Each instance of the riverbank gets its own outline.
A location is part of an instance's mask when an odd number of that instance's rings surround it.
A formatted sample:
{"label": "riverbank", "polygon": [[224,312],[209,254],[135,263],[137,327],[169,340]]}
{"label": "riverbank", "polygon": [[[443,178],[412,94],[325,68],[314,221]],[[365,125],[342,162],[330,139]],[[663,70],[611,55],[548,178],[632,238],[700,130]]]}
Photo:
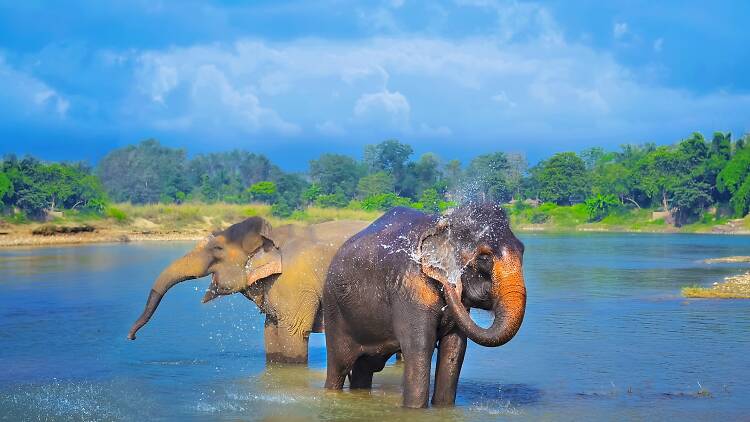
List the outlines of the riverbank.
{"label": "riverbank", "polygon": [[558,206],[554,204],[546,203],[537,207],[523,206],[512,206],[508,208],[511,219],[512,227],[517,231],[535,231],[570,233],[575,232],[653,233],[697,233],[750,235],[750,217],[734,219],[707,214],[699,221],[677,227],[666,222],[663,214],[649,209],[633,209],[623,208],[614,211],[597,222],[590,222],[588,213],[584,204],[578,204],[571,206]]}
{"label": "riverbank", "polygon": [[709,287],[690,286],[682,289],[682,296],[689,298],[750,298],[750,271],[736,276],[726,277],[723,282],[716,282],[713,286]]}
{"label": "riverbank", "polygon": [[[275,226],[286,224],[311,224],[331,220],[350,219],[373,221],[383,213],[357,209],[322,208],[312,207],[293,213],[288,219],[272,216],[270,206],[262,204],[241,205],[233,204],[198,204],[167,205],[163,204],[145,205],[117,204],[108,208],[104,216],[69,212],[47,223],[0,221],[0,247],[143,241],[170,241],[197,240],[214,230],[221,229],[250,216],[262,216]],[[750,235],[750,218],[702,222],[676,227],[666,224],[663,219],[651,220],[651,210],[633,210],[607,216],[601,222],[590,223],[581,207],[542,207],[519,210],[510,206],[509,211],[513,229],[519,233],[528,232],[578,233],[593,232],[636,233],[698,233]]]}
{"label": "riverbank", "polygon": [[118,204],[109,208],[104,216],[70,213],[45,223],[34,222],[12,223],[0,220],[0,247],[33,246],[45,246],[71,244],[128,242],[133,241],[185,241],[202,239],[210,232],[225,228],[248,217],[260,216],[266,219],[274,226],[289,224],[312,224],[326,221],[346,219],[372,221],[382,213],[357,210],[310,207],[303,212],[297,212],[288,218],[278,218],[271,214],[270,206],[262,204],[243,205],[231,204],[197,204],[163,205],[159,204],[136,206],[128,204]]}

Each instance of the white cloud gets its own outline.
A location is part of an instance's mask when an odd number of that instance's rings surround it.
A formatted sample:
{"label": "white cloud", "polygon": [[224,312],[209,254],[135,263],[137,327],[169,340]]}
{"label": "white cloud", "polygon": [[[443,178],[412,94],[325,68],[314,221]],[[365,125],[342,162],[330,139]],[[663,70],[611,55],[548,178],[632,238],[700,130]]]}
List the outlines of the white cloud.
{"label": "white cloud", "polygon": [[662,51],[664,41],[663,38],[659,38],[655,40],[653,44],[653,50],[657,53]]}
{"label": "white cloud", "polygon": [[321,123],[316,124],[316,128],[318,132],[324,135],[328,136],[332,136],[336,137],[345,135],[346,131],[339,125],[334,122],[328,120]]}
{"label": "white cloud", "polygon": [[[244,63],[243,69],[232,69],[232,55],[207,47],[195,47],[186,49],[176,49],[166,52],[151,52],[141,55],[139,62],[141,66],[138,72],[139,91],[144,93],[157,107],[146,108],[143,118],[152,121],[153,125],[160,129],[187,130],[192,129],[213,130],[217,128],[229,128],[250,133],[268,131],[284,135],[296,135],[300,130],[298,126],[283,119],[275,110],[262,105],[253,83],[237,78],[237,71],[244,71],[249,63]],[[266,75],[265,91],[273,91],[272,75]]]}
{"label": "white cloud", "polygon": [[[682,135],[695,129],[736,129],[738,124],[746,125],[750,96],[725,92],[696,93],[659,85],[652,79],[643,81],[627,67],[616,61],[612,52],[567,39],[548,9],[532,3],[459,0],[460,5],[491,13],[495,23],[492,31],[455,38],[402,32],[394,35],[350,40],[304,38],[276,42],[254,39],[239,39],[231,43],[211,43],[146,51],[108,51],[110,61],[125,69],[134,64],[133,86],[125,98],[115,99],[113,117],[146,131],[151,128],[208,133],[218,137],[263,133],[285,137],[345,136],[369,143],[388,137],[400,137],[407,142],[417,138],[441,137],[457,143],[470,139],[498,148],[497,140],[521,135],[530,143],[560,142],[579,143],[618,138],[621,142],[650,140],[668,131]],[[69,113],[70,101],[45,83],[14,70],[0,63],[0,107],[9,94],[24,109],[63,115]],[[611,30],[620,47],[636,38],[626,22],[616,22]],[[661,37],[652,43],[655,52],[664,47]]]}
{"label": "white cloud", "polygon": [[624,37],[628,32],[628,24],[624,22],[616,22],[613,26],[613,35],[616,39],[620,39]]}
{"label": "white cloud", "polygon": [[408,100],[399,92],[390,92],[386,90],[381,92],[366,94],[362,95],[357,101],[354,107],[354,115],[361,117],[366,116],[370,114],[383,112],[391,117],[393,122],[401,122],[406,123],[409,117],[410,107]]}
{"label": "white cloud", "polygon": [[5,116],[14,115],[21,117],[28,117],[34,115],[51,116],[59,118],[65,118],[70,106],[69,100],[41,80],[14,68],[7,63],[2,55],[0,55],[0,108]]}
{"label": "white cloud", "polygon": [[512,108],[516,108],[517,104],[509,98],[505,91],[501,91],[501,92],[491,97],[492,100],[500,104],[505,107]]}
{"label": "white cloud", "polygon": [[[563,133],[570,138],[617,134],[635,141],[655,133],[664,133],[666,122],[678,122],[682,132],[704,127],[730,127],[738,112],[750,105],[748,96],[720,93],[699,95],[640,81],[629,69],[616,62],[611,54],[559,38],[546,31],[523,41],[504,41],[502,37],[479,37],[450,40],[432,37],[403,36],[350,41],[307,39],[276,43],[245,39],[230,45],[213,44],[142,53],[139,86],[154,107],[146,109],[142,118],[158,120],[161,125],[189,128],[213,127],[247,132],[268,131],[286,136],[321,133],[332,136],[343,134],[377,139],[386,136],[423,137],[450,135],[490,139],[510,133],[521,133],[540,140]],[[721,121],[716,120],[717,110],[728,110]],[[716,109],[704,108],[710,102]]]}

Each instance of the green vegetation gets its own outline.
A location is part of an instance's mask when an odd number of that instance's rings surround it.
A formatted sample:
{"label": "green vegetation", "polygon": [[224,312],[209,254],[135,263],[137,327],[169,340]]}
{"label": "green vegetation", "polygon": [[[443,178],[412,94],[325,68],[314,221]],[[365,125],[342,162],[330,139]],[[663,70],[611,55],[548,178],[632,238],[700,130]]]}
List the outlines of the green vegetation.
{"label": "green vegetation", "polygon": [[15,156],[8,156],[0,164],[0,210],[11,215],[11,220],[18,222],[25,221],[27,217],[40,218],[47,213],[65,209],[77,212],[102,212],[106,203],[106,196],[98,178],[92,174],[91,169],[83,163],[68,164],[64,163],[43,163],[29,156],[19,161]]}
{"label": "green vegetation", "polygon": [[[478,155],[464,168],[458,160],[444,161],[434,153],[425,153],[412,161],[413,147],[393,139],[365,147],[362,161],[345,155],[326,153],[311,161],[307,174],[286,173],[263,156],[244,151],[202,154],[189,158],[184,150],[166,147],[154,139],[111,151],[94,170],[81,163],[43,163],[33,158],[5,157],[0,168],[0,202],[5,221],[22,222],[29,219],[60,218],[54,211],[65,210],[66,218],[109,218],[122,225],[133,221],[135,206],[154,204],[166,207],[182,204],[257,204],[266,206],[270,216],[298,221],[309,218],[312,209],[381,212],[395,206],[405,206],[429,212],[440,212],[464,200],[486,200],[507,203],[514,224],[555,229],[620,230],[665,230],[680,226],[689,231],[705,231],[714,226],[732,223],[736,229],[748,229],[748,222],[729,221],[746,215],[750,209],[750,148],[748,135],[734,143],[730,134],[717,132],[709,143],[698,132],[672,146],[624,145],[616,152],[593,147],[580,153],[559,152],[529,168],[523,155],[498,152]],[[109,202],[134,204],[110,206]],[[196,218],[186,215],[177,220]]]}
{"label": "green vegetation", "polygon": [[214,228],[224,227],[251,216],[262,216],[275,225],[292,223],[301,224],[312,224],[327,221],[345,219],[372,221],[382,213],[377,211],[366,211],[361,209],[308,207],[304,210],[297,211],[285,217],[279,217],[273,214],[271,205],[257,203],[247,204],[207,203],[195,202],[178,204],[153,204],[135,205],[127,203],[118,204],[108,210],[115,209],[121,217],[111,216],[107,217],[119,221],[123,221],[134,226],[140,226],[145,230],[157,229],[171,231],[178,231],[193,228],[198,228],[204,230],[208,226]]}

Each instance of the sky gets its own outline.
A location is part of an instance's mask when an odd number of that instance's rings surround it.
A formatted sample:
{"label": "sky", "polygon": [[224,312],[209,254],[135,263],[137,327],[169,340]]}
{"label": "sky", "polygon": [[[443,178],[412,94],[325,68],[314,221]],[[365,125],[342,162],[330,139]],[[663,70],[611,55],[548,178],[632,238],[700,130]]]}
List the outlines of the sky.
{"label": "sky", "polygon": [[560,151],[578,151],[594,145],[614,150],[623,143],[673,144],[695,132],[731,131],[736,136],[750,131],[750,1],[513,1],[491,0],[350,2],[346,1],[113,1],[0,1],[0,153],[32,154],[47,160],[98,160],[112,149],[152,137],[193,154],[238,148],[265,154],[287,170],[305,170],[308,161],[325,151],[360,156],[364,145],[394,138],[412,145],[417,153],[433,151],[446,160],[456,158],[466,163],[474,156],[493,151],[524,152],[532,163]]}

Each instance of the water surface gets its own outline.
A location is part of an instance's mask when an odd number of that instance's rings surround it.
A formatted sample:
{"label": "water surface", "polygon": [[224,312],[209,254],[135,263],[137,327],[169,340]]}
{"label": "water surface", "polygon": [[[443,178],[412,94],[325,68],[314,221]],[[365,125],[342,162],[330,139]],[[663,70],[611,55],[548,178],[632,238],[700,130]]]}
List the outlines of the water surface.
{"label": "water surface", "polygon": [[[470,344],[461,377],[456,409],[401,410],[401,367],[393,363],[375,377],[373,392],[327,392],[323,390],[325,359],[324,335],[311,336],[310,368],[265,366],[262,341],[263,316],[240,294],[199,304],[209,279],[185,282],[169,292],[152,320],[133,342],[125,340],[128,328],[141,311],[152,281],[165,264],[191,248],[192,243],[154,243],[0,250],[0,420],[340,420],[386,418],[393,420],[605,420],[642,419],[736,420],[750,418],[750,300],[687,300],[679,297],[679,288],[691,284],[708,284],[744,270],[747,264],[702,264],[704,258],[750,254],[750,237],[647,234],[593,234],[571,235],[525,234],[519,236],[526,244],[525,269],[529,297],[526,318],[518,336],[506,346],[492,349]],[[489,325],[489,315],[479,312],[474,318]]]}

